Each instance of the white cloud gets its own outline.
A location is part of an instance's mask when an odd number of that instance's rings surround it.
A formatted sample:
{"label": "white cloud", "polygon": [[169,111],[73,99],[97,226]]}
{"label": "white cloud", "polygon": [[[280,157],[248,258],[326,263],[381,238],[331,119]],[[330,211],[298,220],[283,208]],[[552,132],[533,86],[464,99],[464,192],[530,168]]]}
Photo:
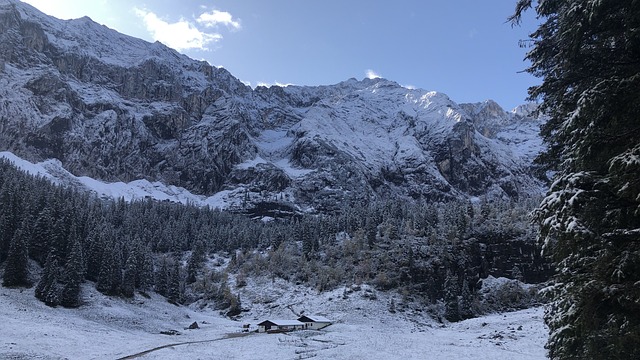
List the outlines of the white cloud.
{"label": "white cloud", "polygon": [[234,20],[232,15],[230,13],[216,10],[212,10],[211,12],[206,12],[201,14],[196,20],[198,23],[203,25],[208,28],[211,27],[216,27],[220,24],[224,25],[230,28],[237,30],[241,29],[241,25],[238,19]]}
{"label": "white cloud", "polygon": [[159,41],[172,48],[179,51],[187,49],[197,49],[206,50],[208,44],[217,42],[222,39],[222,35],[217,33],[209,33],[203,32],[198,29],[189,21],[182,19],[174,23],[169,23],[159,17],[155,14],[144,9],[134,8],[135,14],[142,19],[147,29],[155,40]]}
{"label": "white cloud", "polygon": [[376,79],[382,77],[374,71],[375,70],[369,69],[365,72],[367,78],[370,79]]}
{"label": "white cloud", "polygon": [[412,85],[408,84],[410,85],[403,85],[404,88],[411,90],[415,90],[416,88],[416,86]]}

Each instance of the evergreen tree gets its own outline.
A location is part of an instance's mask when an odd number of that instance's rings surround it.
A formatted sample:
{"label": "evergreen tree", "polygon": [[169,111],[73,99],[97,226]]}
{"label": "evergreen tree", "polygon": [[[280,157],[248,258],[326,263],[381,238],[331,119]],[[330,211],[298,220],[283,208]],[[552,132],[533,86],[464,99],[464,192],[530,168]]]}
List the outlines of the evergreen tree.
{"label": "evergreen tree", "polygon": [[58,286],[58,274],[59,270],[58,265],[58,261],[53,251],[47,256],[47,258],[43,274],[35,289],[35,296],[47,305],[53,307],[57,306],[60,302],[60,298]]}
{"label": "evergreen tree", "polygon": [[460,294],[460,300],[459,305],[460,315],[461,319],[468,319],[474,317],[473,304],[473,295],[471,289],[470,289],[468,280],[465,278],[463,281],[462,288]]}
{"label": "evergreen tree", "polygon": [[483,221],[488,220],[492,213],[492,210],[490,205],[486,198],[483,198],[481,202],[480,209],[480,214],[482,218]]}
{"label": "evergreen tree", "polygon": [[45,207],[38,215],[33,226],[32,235],[30,239],[29,250],[31,257],[41,265],[44,265],[47,257],[50,251],[52,225],[54,221],[52,215],[50,207]]}
{"label": "evergreen tree", "polygon": [[31,283],[29,279],[28,262],[29,261],[27,240],[25,236],[25,226],[21,226],[14,234],[10,246],[3,276],[3,286],[12,287],[22,286],[27,287],[31,286]]}
{"label": "evergreen tree", "polygon": [[174,260],[174,265],[170,273],[167,286],[167,296],[168,300],[175,302],[180,302],[181,296],[181,288],[180,263],[178,260]]}
{"label": "evergreen tree", "polygon": [[98,230],[90,230],[85,242],[85,248],[87,249],[86,256],[86,279],[97,283],[101,267],[103,255],[103,249],[104,245],[107,240],[105,236],[106,229],[102,227]]}
{"label": "evergreen tree", "polygon": [[[15,177],[5,179],[0,190],[0,263],[8,257],[13,240],[14,234],[21,225],[19,208],[20,208],[17,186],[15,182]],[[5,174],[11,176],[12,170],[6,169],[10,171],[2,172]],[[4,164],[4,167],[8,167],[8,164]]]}
{"label": "evergreen tree", "polygon": [[367,217],[365,223],[365,234],[367,242],[369,246],[369,247],[373,247],[375,245],[377,232],[377,225],[372,217]]}
{"label": "evergreen tree", "polygon": [[136,288],[142,291],[145,291],[149,289],[153,286],[154,282],[153,276],[154,274],[153,255],[149,245],[139,252],[138,265],[138,270],[136,280]]}
{"label": "evergreen tree", "polygon": [[133,297],[135,290],[137,269],[136,260],[137,254],[133,251],[131,251],[126,261],[124,271],[122,284],[122,288],[121,292],[123,296],[128,297]]}
{"label": "evergreen tree", "polygon": [[155,291],[159,294],[164,296],[168,295],[167,287],[169,276],[169,270],[167,260],[167,258],[163,256],[161,260],[160,266],[155,274]]}
{"label": "evergreen tree", "polygon": [[121,253],[118,246],[113,246],[105,248],[106,250],[102,257],[102,261],[98,278],[96,285],[97,290],[107,295],[117,295],[120,293],[122,281],[122,268]]}
{"label": "evergreen tree", "polygon": [[[640,95],[640,3],[635,0],[550,0],[536,2],[535,12],[544,21],[533,34],[530,43],[532,47],[527,56],[532,65],[527,71],[543,79],[542,84],[530,89],[531,99],[542,99],[541,110],[550,117],[540,132],[549,148],[537,161],[556,172],[551,188],[535,214],[547,252],[552,254],[558,272],[552,294],[554,298],[544,317],[551,331],[547,346],[551,359],[640,359],[640,240],[640,134]],[[519,0],[512,20],[517,24],[524,11],[534,6],[532,0]]]}
{"label": "evergreen tree", "polygon": [[84,277],[84,261],[82,251],[82,246],[78,238],[76,238],[73,243],[70,254],[69,254],[63,276],[64,285],[61,293],[60,304],[65,307],[77,307],[79,303],[80,292]]}
{"label": "evergreen tree", "polygon": [[302,251],[304,256],[307,260],[314,256],[314,245],[313,236],[310,229],[308,224],[304,224],[301,228],[302,244]]}
{"label": "evergreen tree", "polygon": [[56,251],[56,254],[59,259],[64,260],[68,252],[67,245],[70,238],[68,231],[66,230],[70,228],[68,214],[63,211],[58,211],[56,215],[59,216],[53,220],[50,236],[50,247]]}
{"label": "evergreen tree", "polygon": [[[6,258],[8,254],[8,250],[10,246],[11,240],[14,230],[9,228],[9,220],[7,215],[5,211],[0,207],[0,263],[2,263]],[[8,233],[11,232],[11,234]]]}
{"label": "evergreen tree", "polygon": [[460,296],[460,289],[458,283],[458,277],[449,270],[447,270],[444,285],[445,318],[448,320],[453,322],[461,320],[460,307],[459,294]]}
{"label": "evergreen tree", "polygon": [[187,276],[186,283],[191,284],[195,282],[198,271],[204,261],[205,257],[205,246],[203,241],[197,241],[196,244],[187,264]]}

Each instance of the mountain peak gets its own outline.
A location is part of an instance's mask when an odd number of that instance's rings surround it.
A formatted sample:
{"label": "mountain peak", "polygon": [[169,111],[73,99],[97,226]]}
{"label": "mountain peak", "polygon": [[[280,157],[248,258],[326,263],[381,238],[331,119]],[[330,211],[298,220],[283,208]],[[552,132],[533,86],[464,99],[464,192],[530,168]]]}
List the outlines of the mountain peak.
{"label": "mountain peak", "polygon": [[[12,0],[0,0],[0,69],[4,68],[0,96],[7,105],[0,108],[0,118],[9,119],[0,129],[0,150],[8,150],[27,160],[38,162],[55,157],[70,174],[109,181],[129,182],[142,179],[186,189],[196,194],[216,196],[233,205],[281,200],[302,208],[329,211],[343,201],[368,201],[373,198],[396,196],[437,200],[485,195],[508,198],[539,191],[539,181],[530,175],[530,159],[516,150],[518,144],[498,136],[504,127],[512,125],[516,115],[504,111],[494,102],[458,105],[442,92],[406,88],[385,78],[349,79],[334,85],[249,88],[224,69],[188,58],[165,46],[124,35],[88,19],[60,20],[43,14],[28,5]],[[1,16],[16,9],[18,16]]]}

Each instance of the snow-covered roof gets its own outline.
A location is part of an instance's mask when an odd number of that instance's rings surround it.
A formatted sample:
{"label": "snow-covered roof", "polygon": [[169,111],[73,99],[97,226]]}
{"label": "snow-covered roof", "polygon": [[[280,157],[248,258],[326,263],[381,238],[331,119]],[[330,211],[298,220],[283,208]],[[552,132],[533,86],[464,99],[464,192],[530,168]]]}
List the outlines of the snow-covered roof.
{"label": "snow-covered roof", "polygon": [[305,315],[301,317],[298,320],[305,318],[307,318],[314,322],[325,323],[330,323],[333,321],[329,319],[320,315]]}
{"label": "snow-covered roof", "polygon": [[266,322],[270,322],[278,326],[304,326],[305,324],[297,320],[266,320],[262,322],[258,324],[258,325],[262,324]]}

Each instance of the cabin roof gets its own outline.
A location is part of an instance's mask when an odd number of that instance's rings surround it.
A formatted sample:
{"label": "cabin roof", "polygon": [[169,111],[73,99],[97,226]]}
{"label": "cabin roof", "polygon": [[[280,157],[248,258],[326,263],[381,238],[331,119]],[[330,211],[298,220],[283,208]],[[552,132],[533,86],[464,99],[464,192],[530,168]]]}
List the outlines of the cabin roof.
{"label": "cabin roof", "polygon": [[329,319],[323,316],[319,315],[304,315],[297,320],[305,322],[304,321],[303,319],[307,319],[313,321],[311,322],[325,323],[329,323],[333,322]]}
{"label": "cabin roof", "polygon": [[266,324],[269,323],[273,324],[277,326],[302,326],[306,325],[302,322],[297,320],[286,320],[278,319],[276,320],[266,320],[262,322],[257,324],[257,325],[261,326]]}

